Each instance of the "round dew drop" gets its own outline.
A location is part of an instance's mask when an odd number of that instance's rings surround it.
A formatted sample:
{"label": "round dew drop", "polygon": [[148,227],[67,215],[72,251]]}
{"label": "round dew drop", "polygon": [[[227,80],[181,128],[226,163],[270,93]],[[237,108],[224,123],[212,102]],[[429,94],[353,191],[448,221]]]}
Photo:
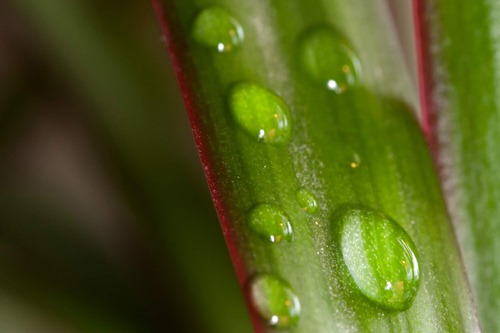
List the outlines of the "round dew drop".
{"label": "round dew drop", "polygon": [[350,163],[350,167],[353,169],[355,169],[359,167],[360,166],[361,160],[358,154],[357,153],[353,153],[352,159]]}
{"label": "round dew drop", "polygon": [[210,7],[203,10],[195,19],[192,28],[192,36],[197,42],[211,48],[220,53],[225,53],[233,51],[234,49],[242,44],[244,39],[244,32],[242,27],[238,21],[234,18],[225,9],[217,7]]}
{"label": "round dew drop", "polygon": [[283,329],[292,327],[297,325],[300,317],[301,308],[299,299],[287,283],[281,279],[273,275],[266,274],[257,276],[250,281],[249,292],[254,308],[261,318],[267,322],[270,326]]}
{"label": "round dew drop", "polygon": [[292,240],[293,236],[292,227],[286,214],[277,206],[269,204],[260,204],[251,210],[248,217],[248,223],[250,228],[260,236],[274,243],[280,242],[284,240]]}
{"label": "round dew drop", "polygon": [[300,45],[300,60],[305,71],[312,79],[321,84],[327,89],[340,93],[346,91],[348,87],[356,84],[361,73],[361,66],[358,57],[350,47],[343,39],[337,31],[327,27],[321,27],[308,32],[301,40]]}
{"label": "round dew drop", "polygon": [[318,207],[316,196],[306,189],[302,188],[296,192],[296,197],[297,201],[302,209],[306,212],[310,214],[314,214],[317,213]]}
{"label": "round dew drop", "polygon": [[267,89],[255,84],[246,82],[238,84],[230,90],[229,101],[230,107],[233,117],[238,125],[248,134],[256,140],[260,142],[273,144],[280,143],[285,143],[289,141],[291,134],[291,118],[290,111],[283,99]]}
{"label": "round dew drop", "polygon": [[338,216],[340,228],[340,243],[343,259],[352,278],[363,295],[377,305],[385,309],[401,311],[409,308],[417,295],[420,283],[420,274],[416,248],[411,238],[402,227],[390,218],[371,210],[364,208],[350,208],[341,212]]}

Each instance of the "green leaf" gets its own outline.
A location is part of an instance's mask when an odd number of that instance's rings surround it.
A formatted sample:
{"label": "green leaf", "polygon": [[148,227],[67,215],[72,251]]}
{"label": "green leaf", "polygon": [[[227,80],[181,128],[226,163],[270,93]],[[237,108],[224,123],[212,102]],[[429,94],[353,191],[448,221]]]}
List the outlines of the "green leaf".
{"label": "green leaf", "polygon": [[[275,327],[297,332],[373,331],[378,332],[458,332],[477,331],[478,327],[459,256],[433,165],[414,114],[415,98],[383,3],[376,1],[321,1],[295,2],[274,0],[268,2],[159,0],[154,2],[162,21],[213,196],[240,281],[246,292],[257,331],[267,331]],[[207,24],[206,28],[216,27],[217,32],[200,34],[196,22],[216,5],[224,11],[224,22]],[[228,51],[225,45],[235,26],[242,26],[244,41]],[[303,189],[316,201],[317,211],[304,210]],[[340,212],[352,204],[362,213],[346,219]],[[211,39],[220,34],[221,48]],[[204,42],[200,35],[210,36],[210,43]],[[415,260],[408,266],[407,258]]]}
{"label": "green leaf", "polygon": [[423,103],[427,109],[426,123],[439,165],[450,214],[455,225],[469,277],[477,300],[480,319],[486,332],[496,332],[500,330],[500,282],[498,278],[500,274],[500,225],[497,221],[500,215],[500,177],[497,171],[500,160],[498,145],[500,138],[500,106],[499,101],[500,57],[500,2],[483,0],[473,1],[425,0],[417,3],[421,42],[420,51],[423,79]]}

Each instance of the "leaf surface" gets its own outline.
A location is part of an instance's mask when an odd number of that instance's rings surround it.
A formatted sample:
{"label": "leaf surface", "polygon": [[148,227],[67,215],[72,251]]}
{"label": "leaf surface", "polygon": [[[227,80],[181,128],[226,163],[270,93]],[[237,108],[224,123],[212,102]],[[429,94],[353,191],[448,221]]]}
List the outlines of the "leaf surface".
{"label": "leaf surface", "polygon": [[[301,2],[279,1],[153,1],[162,23],[214,200],[241,284],[246,292],[256,331],[270,331],[272,326],[295,332],[373,331],[378,332],[469,332],[478,330],[467,285],[433,165],[414,113],[415,101],[384,1],[315,1]],[[398,275],[402,268],[414,271],[398,253],[416,253],[420,282],[410,282],[410,275]],[[199,20],[208,11],[216,13],[200,33]],[[318,209],[307,210],[312,199]],[[361,240],[353,244],[346,240],[357,238]]]}

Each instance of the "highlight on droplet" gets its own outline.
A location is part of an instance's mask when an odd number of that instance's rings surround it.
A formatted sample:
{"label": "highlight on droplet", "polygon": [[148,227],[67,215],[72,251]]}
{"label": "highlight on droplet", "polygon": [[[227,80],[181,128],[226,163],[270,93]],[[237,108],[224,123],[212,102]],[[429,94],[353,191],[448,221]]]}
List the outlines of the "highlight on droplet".
{"label": "highlight on droplet", "polygon": [[262,319],[270,326],[280,329],[284,329],[296,326],[299,320],[301,311],[301,307],[299,299],[287,282],[277,276],[270,274],[261,274],[250,279],[249,286],[249,293],[253,307]]}
{"label": "highlight on droplet", "polygon": [[220,53],[227,53],[232,51],[243,43],[244,39],[244,31],[240,23],[227,11],[220,7],[213,6],[205,9],[198,14],[193,23],[192,28],[192,36],[197,42],[211,48]]}
{"label": "highlight on droplet", "polygon": [[302,188],[296,191],[296,199],[301,208],[306,212],[310,214],[314,214],[317,213],[318,209],[318,205],[317,200],[313,193],[308,190],[304,188]]}
{"label": "highlight on droplet", "polygon": [[361,72],[361,64],[358,57],[349,44],[341,35],[338,31],[330,27],[322,26],[308,31],[300,38],[299,47],[299,55],[301,64],[305,72],[315,81],[322,85],[327,89],[338,93],[342,93],[358,82]]}
{"label": "highlight on droplet", "polygon": [[340,210],[336,215],[334,221],[339,231],[339,243],[343,260],[351,277],[363,295],[372,302],[385,309],[401,311],[410,308],[417,295],[420,283],[420,270],[416,247],[408,233],[395,221],[391,218],[374,210],[364,207],[347,207]]}
{"label": "highlight on droplet", "polygon": [[260,204],[253,208],[249,213],[247,218],[250,229],[263,238],[268,240],[273,243],[278,243],[287,240],[292,240],[293,236],[292,226],[287,216],[283,210],[277,206],[272,204]]}
{"label": "highlight on droplet", "polygon": [[351,162],[350,163],[350,167],[353,169],[355,169],[359,167],[361,163],[361,161],[360,157],[357,153],[353,153],[352,156]]}
{"label": "highlight on droplet", "polygon": [[244,82],[236,85],[231,89],[229,96],[229,104],[232,115],[239,127],[256,140],[260,142],[273,144],[284,143],[288,142],[291,136],[291,117],[289,108],[282,98],[271,91],[257,84],[248,82]]}

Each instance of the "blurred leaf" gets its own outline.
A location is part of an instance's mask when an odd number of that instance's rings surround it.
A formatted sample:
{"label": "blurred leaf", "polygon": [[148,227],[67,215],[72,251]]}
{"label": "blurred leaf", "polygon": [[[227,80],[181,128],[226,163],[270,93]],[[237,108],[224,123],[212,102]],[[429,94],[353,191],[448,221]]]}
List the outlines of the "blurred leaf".
{"label": "blurred leaf", "polygon": [[497,221],[500,214],[500,177],[497,171],[500,160],[498,145],[500,138],[500,106],[499,101],[500,57],[500,2],[485,0],[472,1],[443,1],[427,0],[415,2],[420,41],[420,54],[422,77],[422,102],[426,110],[425,124],[437,158],[449,211],[455,226],[477,303],[482,324],[485,332],[496,332],[500,330],[500,282],[498,278],[500,271],[500,260],[497,255],[500,251],[500,225]]}
{"label": "blurred leaf", "polygon": [[[178,324],[193,331],[244,332],[248,326],[240,294],[231,269],[211,204],[201,181],[199,169],[191,167],[192,151],[186,150],[178,127],[183,124],[176,114],[179,98],[176,92],[166,97],[174,82],[166,80],[167,64],[158,61],[162,48],[150,8],[146,5],[131,5],[129,11],[116,11],[115,6],[124,7],[126,2],[94,8],[87,2],[32,1],[28,0],[11,3],[25,16],[25,22],[35,29],[45,51],[44,58],[51,63],[52,71],[69,84],[68,89],[81,98],[99,132],[95,133],[115,172],[133,210],[140,216],[143,242],[149,248],[147,261],[156,265],[157,280],[162,284],[158,286],[158,316],[156,323],[162,322],[166,328],[169,321],[182,321],[176,314],[183,313],[190,318],[198,318],[193,321],[186,320]],[[156,41],[151,48],[145,43],[144,35]],[[169,290],[185,299],[168,299]],[[135,12],[138,22],[130,22],[130,12]],[[172,306],[179,307],[175,313],[168,312]],[[198,265],[208,260],[212,265]],[[219,320],[230,315],[232,320]],[[145,29],[139,34],[134,28]],[[123,16],[115,17],[118,12]]]}

